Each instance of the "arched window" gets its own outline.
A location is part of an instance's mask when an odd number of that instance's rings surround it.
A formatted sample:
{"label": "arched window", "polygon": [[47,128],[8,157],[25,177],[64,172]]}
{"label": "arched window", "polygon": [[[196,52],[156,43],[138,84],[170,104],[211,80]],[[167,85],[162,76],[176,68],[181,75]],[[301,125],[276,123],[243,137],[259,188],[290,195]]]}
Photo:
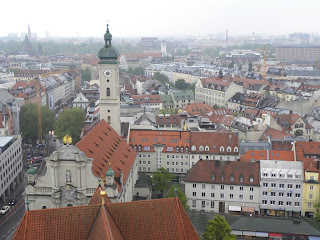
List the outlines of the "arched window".
{"label": "arched window", "polygon": [[109,116],[108,115],[107,120],[108,124],[111,124],[111,117]]}
{"label": "arched window", "polygon": [[139,151],[141,151],[142,147],[143,146],[139,145],[138,150]]}
{"label": "arched window", "polygon": [[106,95],[109,96],[110,96],[110,88],[107,88],[106,91]]}
{"label": "arched window", "polygon": [[232,173],[230,176],[230,181],[232,181],[233,183],[234,179],[234,175]]}
{"label": "arched window", "polygon": [[209,151],[209,146],[205,146],[205,151]]}
{"label": "arched window", "polygon": [[134,148],[135,152],[137,149],[137,145],[135,145]]}
{"label": "arched window", "polygon": [[67,204],[67,207],[72,207],[74,205],[71,204]]}
{"label": "arched window", "polygon": [[238,152],[238,148],[236,146],[234,149],[234,152]]}
{"label": "arched window", "polygon": [[191,148],[192,151],[196,151],[196,146],[193,145]]}
{"label": "arched window", "polygon": [[229,145],[227,148],[227,152],[231,152],[231,147]]}
{"label": "arched window", "polygon": [[211,180],[215,180],[215,173],[212,173],[211,178]]}
{"label": "arched window", "polygon": [[182,146],[180,149],[181,154],[182,153],[184,152],[184,148]]}
{"label": "arched window", "polygon": [[244,181],[244,177],[243,174],[240,174],[239,179],[240,182],[243,182]]}
{"label": "arched window", "polygon": [[202,145],[199,147],[199,151],[204,151],[204,147]]}
{"label": "arched window", "polygon": [[42,209],[47,209],[47,207],[46,206],[42,206]]}
{"label": "arched window", "polygon": [[255,180],[254,179],[253,175],[250,175],[249,179],[249,183],[250,181],[251,183]]}
{"label": "arched window", "polygon": [[186,147],[185,150],[186,153],[188,153],[188,147]]}
{"label": "arched window", "polygon": [[224,147],[222,145],[220,148],[220,152],[224,152]]}
{"label": "arched window", "polygon": [[176,152],[179,153],[179,147],[177,145],[176,149]]}
{"label": "arched window", "polygon": [[303,122],[302,124],[301,122],[300,127],[304,127]]}

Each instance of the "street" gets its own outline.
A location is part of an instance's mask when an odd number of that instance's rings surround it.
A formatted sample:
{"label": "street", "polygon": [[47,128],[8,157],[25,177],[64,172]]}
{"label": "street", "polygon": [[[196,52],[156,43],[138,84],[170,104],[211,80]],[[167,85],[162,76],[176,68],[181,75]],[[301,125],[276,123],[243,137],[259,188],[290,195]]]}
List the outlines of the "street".
{"label": "street", "polygon": [[0,226],[0,240],[7,240],[11,239],[25,212],[25,204],[22,204],[20,208],[6,221],[2,224]]}

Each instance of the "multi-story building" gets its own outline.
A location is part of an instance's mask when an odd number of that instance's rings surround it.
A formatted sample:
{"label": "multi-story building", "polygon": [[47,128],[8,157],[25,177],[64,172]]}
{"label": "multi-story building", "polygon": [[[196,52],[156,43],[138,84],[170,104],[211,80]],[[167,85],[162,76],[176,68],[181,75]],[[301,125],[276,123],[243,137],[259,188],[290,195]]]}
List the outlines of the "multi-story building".
{"label": "multi-story building", "polygon": [[239,151],[238,138],[237,133],[229,133],[223,132],[225,133],[215,132],[204,132],[191,132],[190,143],[191,148],[190,155],[190,160],[191,166],[194,166],[199,159],[208,160],[217,160],[236,161],[239,156]]}
{"label": "multi-story building", "polygon": [[241,86],[232,82],[225,81],[221,80],[207,78],[205,79],[198,80],[195,86],[195,102],[203,102],[211,106],[216,105],[223,107],[226,107],[228,104],[228,100],[236,94],[237,92],[244,93],[244,89],[243,86]]}
{"label": "multi-story building", "polygon": [[185,106],[190,103],[194,103],[194,96],[192,91],[191,90],[187,90],[179,91],[169,90],[169,93],[172,97],[174,104],[174,108],[180,108]]}
{"label": "multi-story building", "polygon": [[187,174],[184,180],[185,182],[185,192],[188,199],[188,203],[191,210],[201,211],[226,213],[231,212],[241,212],[258,213],[259,209],[260,198],[259,167],[259,163],[252,162],[227,161],[212,160],[208,161],[200,160],[192,168]]}
{"label": "multi-story building", "polygon": [[312,218],[315,217],[316,211],[316,204],[319,203],[320,195],[319,197],[320,192],[319,183],[319,170],[316,166],[319,162],[315,163],[314,159],[305,159],[304,162],[304,178],[303,189],[302,210],[302,215],[308,217]]}
{"label": "multi-story building", "polygon": [[303,184],[303,162],[299,161],[284,161],[262,160],[260,162],[260,195],[261,199],[260,208],[261,215],[278,216],[300,217],[302,206]]}
{"label": "multi-story building", "polygon": [[23,170],[22,153],[21,138],[18,134],[18,136],[10,136],[0,137],[0,181],[1,185],[0,192],[0,196],[4,202],[10,195],[10,193],[20,181],[22,178],[22,168]]}
{"label": "multi-story building", "polygon": [[160,95],[153,95],[149,94],[151,95],[136,95],[132,96],[132,98],[135,104],[141,104],[141,106],[146,107],[148,107],[152,109],[162,109],[162,97],[161,99]]}
{"label": "multi-story building", "polygon": [[280,61],[315,61],[320,60],[320,46],[318,45],[284,45],[282,46],[277,46],[276,51],[276,59]]}
{"label": "multi-story building", "polygon": [[162,167],[173,173],[180,175],[184,175],[190,168],[189,158],[190,152],[190,131],[181,131],[149,130],[145,130],[131,129],[129,137],[129,144],[134,150],[138,152],[138,160],[139,171],[146,172],[155,172],[157,169]]}

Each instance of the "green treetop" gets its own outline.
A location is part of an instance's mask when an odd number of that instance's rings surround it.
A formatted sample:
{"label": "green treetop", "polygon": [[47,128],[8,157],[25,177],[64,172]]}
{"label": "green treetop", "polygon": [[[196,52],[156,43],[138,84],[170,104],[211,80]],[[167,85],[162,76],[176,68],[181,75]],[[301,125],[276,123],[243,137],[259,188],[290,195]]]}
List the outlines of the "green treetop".
{"label": "green treetop", "polygon": [[218,216],[220,215],[215,215],[215,218],[207,222],[206,230],[202,235],[202,239],[205,240],[234,240],[236,239],[234,235],[231,234],[232,229],[230,227],[224,217]]}
{"label": "green treetop", "polygon": [[163,191],[169,189],[169,185],[171,182],[173,178],[173,176],[167,169],[163,168],[159,168],[152,176],[153,190],[160,190],[161,196],[163,196]]}

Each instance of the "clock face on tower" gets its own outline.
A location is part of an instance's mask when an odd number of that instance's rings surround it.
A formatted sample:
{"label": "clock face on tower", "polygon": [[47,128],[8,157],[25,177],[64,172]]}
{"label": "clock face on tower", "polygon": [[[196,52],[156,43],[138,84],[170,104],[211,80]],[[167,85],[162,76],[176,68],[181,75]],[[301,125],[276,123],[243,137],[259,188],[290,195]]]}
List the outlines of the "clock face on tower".
{"label": "clock face on tower", "polygon": [[111,70],[105,70],[104,72],[104,76],[107,77],[107,78],[112,76],[112,74]]}

